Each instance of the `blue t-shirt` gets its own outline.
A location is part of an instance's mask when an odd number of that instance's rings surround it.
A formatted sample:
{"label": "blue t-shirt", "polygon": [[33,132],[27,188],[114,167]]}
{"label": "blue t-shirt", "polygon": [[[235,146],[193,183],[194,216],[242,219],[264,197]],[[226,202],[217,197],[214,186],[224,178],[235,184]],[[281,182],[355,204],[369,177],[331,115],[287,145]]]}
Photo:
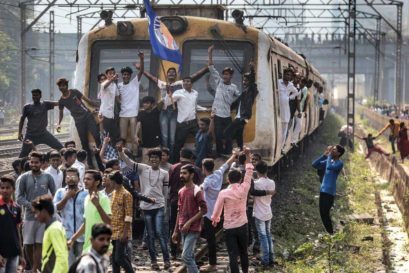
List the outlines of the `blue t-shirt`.
{"label": "blue t-shirt", "polygon": [[336,192],[336,182],[337,178],[343,167],[343,162],[340,160],[333,160],[331,156],[327,156],[323,155],[322,156],[315,160],[312,165],[315,169],[321,169],[325,168],[325,172],[323,180],[321,185],[320,192],[327,193],[332,195],[335,196]]}

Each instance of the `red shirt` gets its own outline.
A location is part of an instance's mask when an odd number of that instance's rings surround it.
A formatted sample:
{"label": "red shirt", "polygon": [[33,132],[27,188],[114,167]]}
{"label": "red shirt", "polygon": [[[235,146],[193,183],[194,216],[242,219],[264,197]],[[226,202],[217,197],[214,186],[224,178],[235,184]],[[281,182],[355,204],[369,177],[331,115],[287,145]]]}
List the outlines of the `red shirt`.
{"label": "red shirt", "polygon": [[[194,187],[190,187],[188,188],[185,186],[181,188],[178,194],[178,214],[179,216],[178,221],[178,225],[180,231],[186,222],[192,218],[200,211],[205,215],[207,211],[206,201],[204,200],[203,191],[201,191],[199,186],[195,185]],[[196,220],[198,221],[193,222],[190,226],[188,233],[195,232],[201,232],[201,219]]]}

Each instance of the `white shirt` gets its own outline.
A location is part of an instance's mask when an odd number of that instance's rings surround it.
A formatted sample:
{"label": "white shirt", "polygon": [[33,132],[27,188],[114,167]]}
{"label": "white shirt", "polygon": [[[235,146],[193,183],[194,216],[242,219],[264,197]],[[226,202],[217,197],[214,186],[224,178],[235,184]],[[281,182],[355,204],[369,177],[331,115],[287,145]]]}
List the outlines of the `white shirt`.
{"label": "white shirt", "polygon": [[107,118],[112,119],[114,118],[114,113],[115,97],[119,94],[117,85],[115,82],[111,82],[106,88],[101,87],[100,94],[101,104],[100,108],[99,113],[100,114]]}
{"label": "white shirt", "polygon": [[47,173],[51,175],[54,181],[54,182],[56,189],[62,188],[63,178],[63,173],[61,170],[57,169],[55,169],[50,165],[45,171],[45,173]]}
{"label": "white shirt", "polygon": [[[165,109],[169,106],[173,104],[172,103],[169,96],[167,96],[167,86],[166,82],[162,81],[158,79],[157,85],[161,92],[161,97],[162,97],[164,102],[163,109]],[[174,81],[176,82],[169,84],[170,87],[174,87],[177,86],[176,88],[179,89],[181,88],[177,88],[179,85],[182,89],[183,83],[182,79],[178,81]]]}
{"label": "white shirt", "polygon": [[288,82],[288,83],[289,84],[285,85],[283,80],[281,79],[277,82],[279,83],[278,87],[279,91],[280,113],[281,117],[281,122],[287,122],[287,124],[290,120],[291,116],[289,101],[289,100],[294,98],[298,95],[298,91],[294,86],[292,82]]}
{"label": "white shirt", "polygon": [[182,89],[178,89],[180,90],[175,91],[172,96],[174,101],[178,103],[178,107],[177,122],[180,123],[193,120],[196,119],[196,111],[197,109],[202,110],[207,109],[197,105],[198,93],[197,91],[192,89],[191,92],[186,91],[188,90]]}
{"label": "white shirt", "polygon": [[125,84],[122,82],[118,84],[118,88],[121,102],[121,107],[119,115],[121,117],[135,117],[138,115],[139,107],[139,89],[140,81],[138,80],[138,76],[137,76],[127,84]]}
{"label": "white shirt", "polygon": [[70,167],[75,168],[79,171],[79,172],[80,179],[79,186],[83,188],[84,184],[83,184],[85,173],[85,164],[82,163],[77,160],[76,160],[72,166]]}
{"label": "white shirt", "polygon": [[[263,221],[267,221],[271,219],[272,218],[271,201],[271,195],[268,195],[264,196],[255,196],[254,198],[253,211],[253,216],[259,220]],[[272,180],[265,177],[261,177],[254,182],[254,188],[257,190],[267,190],[271,191],[275,190],[275,182]]]}

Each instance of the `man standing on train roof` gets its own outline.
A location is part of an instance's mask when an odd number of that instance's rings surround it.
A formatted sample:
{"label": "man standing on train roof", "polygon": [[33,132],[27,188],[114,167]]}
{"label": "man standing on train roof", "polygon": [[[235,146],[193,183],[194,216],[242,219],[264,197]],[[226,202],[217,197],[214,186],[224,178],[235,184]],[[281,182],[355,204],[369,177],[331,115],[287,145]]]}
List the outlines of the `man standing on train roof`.
{"label": "man standing on train roof", "polygon": [[281,136],[281,151],[284,147],[285,146],[289,123],[291,116],[289,100],[299,94],[297,89],[296,89],[291,81],[293,77],[293,70],[287,67],[284,71],[283,79],[279,79],[278,83],[280,108],[281,114],[280,118],[281,118],[282,133]]}
{"label": "man standing on train roof", "polygon": [[[225,129],[231,125],[231,104],[239,97],[241,93],[237,86],[231,82],[233,77],[234,71],[231,67],[225,67],[222,71],[222,78],[219,74],[214,65],[213,58],[214,44],[208,48],[208,65],[210,73],[209,83],[215,98],[211,109],[215,112],[214,124],[215,124],[216,151],[218,155],[227,154],[231,154],[232,148],[231,138],[226,138]],[[225,145],[223,148],[223,139],[225,139]]]}
{"label": "man standing on train roof", "polygon": [[[161,97],[164,102],[160,117],[161,129],[162,147],[168,147],[171,153],[171,158],[174,158],[172,153],[175,142],[175,138],[177,118],[177,112],[176,105],[167,94],[168,93],[172,94],[175,91],[183,88],[183,80],[177,80],[177,71],[175,67],[170,67],[166,73],[166,81],[163,81],[154,76],[147,71],[143,71],[143,74],[152,82],[156,83],[161,92]],[[190,76],[193,83],[201,78],[205,74],[208,72],[208,67],[206,66]],[[139,69],[140,65],[136,65],[136,68]]]}
{"label": "man standing on train roof", "polygon": [[57,129],[58,133],[61,128],[61,122],[63,118],[64,112],[64,107],[70,111],[71,115],[74,120],[75,124],[81,142],[82,148],[88,153],[87,159],[89,168],[93,168],[92,156],[91,148],[88,141],[88,133],[91,133],[95,141],[97,147],[101,147],[101,142],[100,138],[97,124],[91,112],[85,105],[82,100],[93,106],[98,106],[98,104],[94,102],[86,96],[76,89],[68,89],[68,82],[65,78],[61,78],[57,80],[57,85],[62,94],[59,100],[59,119]]}
{"label": "man standing on train roof", "polygon": [[132,138],[132,142],[137,145],[135,134],[136,134],[136,129],[137,119],[139,108],[139,90],[140,82],[142,75],[144,71],[144,53],[140,51],[138,54],[139,58],[140,68],[139,72],[135,78],[131,81],[133,70],[129,67],[125,67],[121,69],[121,71],[123,82],[118,84],[120,103],[121,103],[119,116],[120,122],[120,138],[126,140],[128,135],[128,129],[130,126],[130,134]]}
{"label": "man standing on train roof", "polygon": [[[23,146],[20,153],[19,158],[26,157],[30,152],[32,148],[32,145],[45,144],[49,146],[54,149],[59,150],[63,148],[63,146],[47,129],[48,121],[48,117],[47,115],[49,110],[53,110],[55,106],[57,106],[59,102],[45,101],[41,101],[42,93],[40,89],[35,89],[31,90],[33,103],[26,104],[23,109],[19,124],[18,139],[23,142]],[[26,133],[23,140],[22,130],[26,117],[28,121]],[[27,142],[31,140],[31,143]]]}

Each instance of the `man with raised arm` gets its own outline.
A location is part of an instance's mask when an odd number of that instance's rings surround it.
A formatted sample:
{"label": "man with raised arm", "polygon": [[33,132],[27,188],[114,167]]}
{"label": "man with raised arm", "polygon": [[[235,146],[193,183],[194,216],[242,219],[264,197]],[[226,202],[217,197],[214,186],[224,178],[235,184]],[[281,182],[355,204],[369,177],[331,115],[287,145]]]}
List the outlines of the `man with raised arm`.
{"label": "man with raised arm", "polygon": [[[140,69],[137,75],[131,80],[132,75],[133,71],[130,67],[125,67],[121,69],[121,71],[123,82],[118,84],[120,103],[121,103],[119,115],[120,123],[120,138],[126,140],[128,136],[128,128],[130,128],[130,134],[132,138],[132,143],[135,144],[135,148],[138,143],[135,137],[136,131],[137,118],[139,109],[139,92],[140,82],[142,75],[144,71],[144,53],[140,51],[138,54],[139,57]],[[135,153],[137,151],[132,151]]]}
{"label": "man with raised arm", "polygon": [[[49,146],[54,149],[59,150],[63,148],[62,144],[47,130],[48,120],[48,111],[54,109],[54,107],[58,105],[58,102],[46,101],[41,101],[42,91],[39,89],[35,89],[31,90],[33,103],[26,104],[23,109],[19,124],[18,139],[23,142],[23,146],[20,153],[19,158],[26,157],[30,152],[32,148],[32,145],[45,144]],[[25,135],[23,139],[22,133],[24,122],[27,117],[27,130]]]}
{"label": "man with raised arm", "polygon": [[214,227],[220,222],[222,212],[224,208],[224,217],[223,228],[224,228],[226,244],[229,256],[229,261],[231,273],[239,273],[239,269],[237,259],[239,255],[242,271],[244,273],[248,273],[248,269],[249,265],[248,260],[248,220],[246,210],[247,195],[250,189],[253,172],[253,166],[250,160],[250,149],[246,148],[244,150],[246,157],[245,165],[246,170],[242,184],[242,175],[240,171],[241,170],[233,169],[229,171],[227,180],[230,186],[219,193],[211,219]]}
{"label": "man with raised arm", "polygon": [[[209,84],[214,93],[214,101],[211,109],[215,112],[214,122],[215,126],[216,149],[217,155],[230,154],[232,149],[231,138],[227,138],[225,132],[226,128],[229,127],[232,121],[231,116],[231,104],[239,97],[241,93],[237,86],[232,81],[234,70],[229,67],[225,67],[222,71],[222,78],[214,65],[213,58],[214,44],[208,48],[208,65],[210,73]],[[225,139],[225,145],[223,145],[223,139]]]}
{"label": "man with raised arm", "polygon": [[[171,101],[171,97],[167,96],[168,93],[172,94],[175,91],[183,88],[183,80],[176,80],[178,76],[177,71],[175,67],[170,67],[166,73],[166,81],[163,81],[152,75],[148,71],[144,71],[143,74],[152,82],[156,83],[161,92],[161,97],[164,101],[164,103],[160,117],[162,138],[162,146],[170,149],[171,155],[172,159],[172,154],[173,148],[175,141],[176,125],[177,115],[176,105]],[[205,67],[190,76],[192,80],[192,83],[198,80],[209,70]]]}
{"label": "man with raised arm", "polygon": [[91,168],[93,167],[91,147],[90,147],[88,139],[88,133],[90,132],[94,138],[97,147],[101,147],[101,143],[97,124],[91,112],[85,105],[83,102],[84,101],[89,104],[95,106],[99,105],[93,101],[76,89],[68,89],[68,82],[65,78],[61,78],[57,80],[57,85],[62,94],[59,100],[59,119],[57,129],[58,133],[61,128],[61,122],[63,118],[64,112],[64,107],[70,111],[71,115],[74,120],[75,124],[81,143],[82,147],[87,153],[88,166]]}

